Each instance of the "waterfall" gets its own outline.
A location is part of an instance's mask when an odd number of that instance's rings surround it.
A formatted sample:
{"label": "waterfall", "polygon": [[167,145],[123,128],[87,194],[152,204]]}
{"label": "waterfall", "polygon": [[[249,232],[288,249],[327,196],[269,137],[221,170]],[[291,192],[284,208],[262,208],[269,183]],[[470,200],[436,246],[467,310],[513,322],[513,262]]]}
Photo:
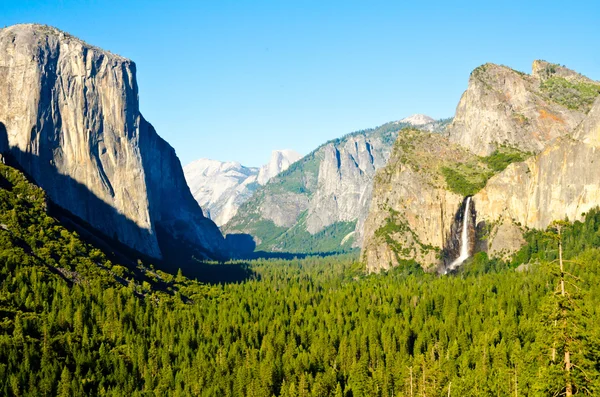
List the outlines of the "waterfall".
{"label": "waterfall", "polygon": [[461,236],[460,251],[460,255],[447,267],[446,271],[455,269],[463,263],[469,256],[469,249],[468,230],[470,215],[470,207],[471,197],[467,197],[465,208],[463,215],[463,226]]}

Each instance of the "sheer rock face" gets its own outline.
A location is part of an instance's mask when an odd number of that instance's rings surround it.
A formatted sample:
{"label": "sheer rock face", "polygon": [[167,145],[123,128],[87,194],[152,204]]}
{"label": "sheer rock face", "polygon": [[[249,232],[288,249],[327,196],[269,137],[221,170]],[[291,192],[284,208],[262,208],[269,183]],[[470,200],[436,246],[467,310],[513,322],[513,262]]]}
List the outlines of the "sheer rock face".
{"label": "sheer rock face", "polygon": [[485,64],[475,69],[471,74],[468,87],[462,96],[456,110],[455,118],[446,131],[451,141],[459,144],[467,148],[477,155],[484,156],[491,154],[499,144],[517,148],[523,151],[538,153],[545,147],[548,142],[573,130],[585,117],[585,112],[568,108],[553,101],[547,92],[541,89],[542,82],[550,76],[567,78],[572,81],[592,81],[566,68],[557,66],[550,69],[553,65],[543,61],[534,61],[532,76],[521,73],[504,66]]}
{"label": "sheer rock face", "polygon": [[135,63],[129,60],[91,46],[54,28],[38,25],[18,25],[0,30],[0,128],[5,129],[11,153],[19,164],[49,195],[54,202],[106,234],[147,255],[162,257],[156,234],[157,226],[193,244],[200,244],[208,254],[218,256],[224,254],[224,239],[214,224],[205,218],[186,185],[180,163],[173,150],[142,117],[139,110]]}
{"label": "sheer rock face", "polygon": [[523,244],[523,239],[513,239],[514,244],[506,244],[505,233],[516,233],[507,229],[518,229],[519,225],[531,228],[544,229],[553,221],[567,218],[571,221],[582,220],[586,212],[600,204],[600,176],[595,171],[600,161],[600,99],[597,99],[586,120],[569,136],[558,138],[538,155],[522,163],[513,164],[500,174],[491,179],[485,188],[474,197],[478,205],[478,215],[497,230],[501,225],[504,229],[503,234],[491,232],[491,244],[504,246],[493,251],[513,252]]}
{"label": "sheer rock face", "polygon": [[374,142],[363,134],[347,139],[341,147],[330,143],[323,148],[323,157],[319,169],[317,189],[308,207],[307,230],[313,234],[336,222],[348,222],[360,220],[357,225],[355,238],[362,239],[362,222],[365,217],[371,197],[373,180],[376,170],[385,164],[389,155],[389,150],[377,138]]}
{"label": "sheer rock face", "polygon": [[[399,265],[404,260],[415,260],[427,270],[456,258],[458,247],[457,239],[462,223],[460,211],[465,199],[449,191],[445,182],[439,180],[441,166],[458,167],[460,163],[479,161],[474,155],[489,155],[501,144],[536,153],[523,162],[512,164],[488,181],[486,186],[473,197],[471,211],[472,229],[468,241],[473,250],[486,250],[491,257],[507,257],[524,244],[523,234],[524,228],[544,229],[556,219],[582,220],[586,212],[600,204],[600,178],[595,171],[595,164],[600,164],[600,98],[590,107],[597,83],[566,68],[536,60],[531,77],[505,67],[488,64],[473,71],[468,87],[457,108],[456,116],[447,130],[448,141],[439,136],[413,133],[407,141],[405,134],[400,134],[389,162],[376,176],[369,215],[365,227],[365,240],[361,257],[369,271],[377,271]],[[551,78],[556,85],[542,85]],[[581,90],[578,84],[588,85]]]}

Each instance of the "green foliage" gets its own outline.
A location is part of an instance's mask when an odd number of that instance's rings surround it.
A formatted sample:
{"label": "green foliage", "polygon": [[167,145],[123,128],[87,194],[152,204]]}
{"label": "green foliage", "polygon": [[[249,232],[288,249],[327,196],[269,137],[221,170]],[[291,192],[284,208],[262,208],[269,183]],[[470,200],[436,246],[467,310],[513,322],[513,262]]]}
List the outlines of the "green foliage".
{"label": "green foliage", "polygon": [[271,180],[263,189],[263,194],[272,194],[288,192],[288,193],[307,194],[312,194],[318,175],[320,160],[318,153],[313,152],[294,163],[286,170]]}
{"label": "green foliage", "polygon": [[260,240],[260,244],[257,244],[257,249],[260,250],[270,246],[270,243],[277,238],[283,233],[285,232],[286,228],[277,226],[270,220],[258,219],[252,223],[251,229],[249,231],[253,236],[257,236]]}
{"label": "green foliage", "polygon": [[570,109],[578,110],[588,112],[591,106],[600,93],[600,84],[584,82],[571,82],[561,77],[551,77],[542,82],[541,86],[541,90],[548,95],[551,100]]}
{"label": "green foliage", "polygon": [[408,260],[405,258],[413,258],[419,256],[417,250],[421,250],[420,254],[431,250],[438,251],[438,249],[430,245],[423,244],[419,239],[417,235],[409,226],[405,219],[402,218],[400,213],[390,208],[388,217],[386,219],[385,224],[375,231],[375,236],[381,242],[387,244],[395,255],[398,263],[402,266],[413,266],[415,260]]}
{"label": "green foliage", "polygon": [[356,221],[350,222],[337,222],[330,225],[315,234],[311,234],[305,230],[305,225],[302,221],[303,215],[296,226],[288,230],[282,235],[272,242],[272,246],[283,252],[298,253],[319,253],[346,252],[352,250],[352,239],[345,241],[342,246],[343,239],[355,230],[356,225]]}
{"label": "green foliage", "polygon": [[500,146],[491,154],[485,157],[481,157],[476,161],[455,164],[451,166],[444,166],[441,170],[447,185],[450,190],[463,196],[471,196],[475,194],[485,186],[487,182],[491,177],[504,170],[511,163],[523,161],[532,154],[522,152],[517,149],[511,148],[504,146]]}
{"label": "green foliage", "polygon": [[512,163],[524,161],[530,154],[527,154],[515,149],[511,149],[504,147],[500,147],[502,148],[497,149],[490,155],[481,159],[485,163],[496,173],[500,172],[506,169],[506,167]]}
{"label": "green foliage", "polygon": [[[43,192],[6,167],[0,167],[0,224],[0,302],[0,395],[96,395],[295,396],[384,396],[417,395],[452,396],[560,395],[565,372],[550,359],[554,341],[561,352],[560,335],[569,337],[576,367],[571,375],[578,394],[599,395],[600,326],[596,320],[600,314],[600,214],[592,210],[586,220],[563,229],[564,253],[573,259],[566,270],[577,277],[578,296],[572,295],[572,309],[554,298],[557,277],[553,265],[542,258],[551,258],[557,240],[527,235],[530,248],[522,258],[540,261],[526,272],[517,272],[478,253],[458,276],[439,276],[423,273],[416,263],[408,261],[383,275],[364,275],[353,255],[299,260],[263,260],[250,263],[257,276],[240,283],[203,285],[179,275],[154,272],[174,293],[162,293],[149,277],[144,288],[133,279],[119,283],[110,268],[132,277],[134,270],[109,264],[103,253],[89,246],[46,215]],[[565,308],[571,324],[577,324],[577,332],[553,326],[558,309]],[[77,274],[58,271],[59,267]]]}
{"label": "green foliage", "polygon": [[508,269],[511,267],[508,263],[496,258],[490,259],[486,252],[478,252],[464,264],[460,266],[458,273],[464,276],[481,276],[488,273],[497,273]]}
{"label": "green foliage", "polygon": [[454,168],[448,167],[443,167],[441,169],[447,185],[450,190],[462,196],[471,196],[475,194],[484,187],[491,174],[490,172],[465,166],[460,165]]}
{"label": "green foliage", "polygon": [[[590,249],[600,247],[600,210],[597,208],[591,210],[586,214],[583,222],[577,221],[563,228],[562,232],[563,252],[564,259],[571,259],[580,253]],[[515,255],[512,261],[514,265],[521,263],[537,262],[542,261],[553,261],[558,259],[558,243],[556,239],[549,238],[547,233],[535,229],[531,229],[525,235],[526,245],[521,248]]]}

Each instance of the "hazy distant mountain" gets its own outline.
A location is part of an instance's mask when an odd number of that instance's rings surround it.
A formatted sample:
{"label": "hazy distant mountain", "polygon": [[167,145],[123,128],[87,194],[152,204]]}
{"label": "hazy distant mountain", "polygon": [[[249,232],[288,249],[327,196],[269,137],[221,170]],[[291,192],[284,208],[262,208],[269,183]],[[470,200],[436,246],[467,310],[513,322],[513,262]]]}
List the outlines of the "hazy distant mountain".
{"label": "hazy distant mountain", "polygon": [[216,224],[220,226],[228,222],[237,212],[239,206],[248,200],[259,186],[265,184],[272,178],[288,168],[292,164],[302,156],[293,150],[274,150],[269,162],[261,167],[246,167],[237,162],[224,162],[208,159],[199,159],[184,167],[184,175],[194,197],[207,214]]}
{"label": "hazy distant mountain", "polygon": [[413,126],[419,126],[432,123],[436,121],[436,120],[426,115],[422,114],[415,114],[400,120],[399,121],[398,123],[405,123],[409,124]]}
{"label": "hazy distant mountain", "polygon": [[264,185],[272,178],[288,168],[293,163],[299,160],[302,156],[298,153],[292,150],[277,150],[273,151],[269,162],[261,167],[258,174],[257,180],[260,185]]}

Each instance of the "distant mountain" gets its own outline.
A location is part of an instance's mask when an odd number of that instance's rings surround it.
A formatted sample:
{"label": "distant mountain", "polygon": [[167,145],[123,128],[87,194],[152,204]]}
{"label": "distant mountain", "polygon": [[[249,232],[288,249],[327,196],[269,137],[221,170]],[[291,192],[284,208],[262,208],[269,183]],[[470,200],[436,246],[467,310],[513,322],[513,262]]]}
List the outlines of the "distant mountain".
{"label": "distant mountain", "polygon": [[409,124],[413,126],[419,126],[427,124],[434,123],[436,120],[426,115],[422,114],[415,114],[410,116],[403,119],[399,120],[399,123],[404,123]]}
{"label": "distant mountain", "polygon": [[184,167],[184,174],[193,196],[205,212],[207,216],[220,226],[228,222],[237,212],[239,206],[248,200],[259,186],[265,184],[272,178],[288,168],[292,164],[302,156],[293,150],[274,150],[269,162],[261,167],[246,167],[237,162],[224,162],[207,159],[199,159],[189,164]]}
{"label": "distant mountain", "polygon": [[[369,206],[375,171],[386,164],[399,130],[413,125],[405,122],[391,122],[376,128],[355,132],[323,144],[256,191],[250,200],[243,204],[235,215],[222,229],[226,234],[248,234],[253,237],[259,250],[290,252],[332,252],[345,251],[361,246],[363,225]],[[449,121],[422,124],[419,128],[430,130],[441,130]],[[425,115],[414,120],[424,120]]]}
{"label": "distant mountain", "polygon": [[298,153],[292,150],[287,149],[285,150],[277,150],[273,151],[269,162],[261,167],[257,177],[257,181],[260,185],[264,185],[271,179],[283,171],[287,170],[291,164],[299,160],[302,156]]}

